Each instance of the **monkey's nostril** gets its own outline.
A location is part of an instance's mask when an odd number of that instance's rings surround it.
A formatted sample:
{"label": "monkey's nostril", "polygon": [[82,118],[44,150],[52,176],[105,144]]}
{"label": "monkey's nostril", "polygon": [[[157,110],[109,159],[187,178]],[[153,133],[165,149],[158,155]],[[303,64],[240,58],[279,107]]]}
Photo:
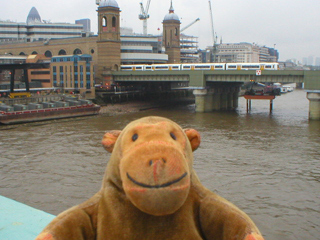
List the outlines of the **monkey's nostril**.
{"label": "monkey's nostril", "polygon": [[162,160],[165,164],[166,162],[166,161],[163,157]]}
{"label": "monkey's nostril", "polygon": [[153,160],[150,160],[149,163],[150,166],[152,166],[153,162]]}

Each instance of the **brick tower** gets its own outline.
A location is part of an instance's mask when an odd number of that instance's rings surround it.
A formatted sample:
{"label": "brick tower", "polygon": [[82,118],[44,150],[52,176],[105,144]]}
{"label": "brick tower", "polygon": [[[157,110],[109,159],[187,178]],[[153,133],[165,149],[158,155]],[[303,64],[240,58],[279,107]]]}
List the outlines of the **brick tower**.
{"label": "brick tower", "polygon": [[112,79],[111,72],[119,70],[121,62],[121,52],[120,29],[120,10],[118,5],[115,0],[101,0],[97,11],[98,13],[98,29],[97,52],[98,57],[96,74],[97,81],[101,82],[105,85],[112,84]]}
{"label": "brick tower", "polygon": [[174,12],[173,6],[172,4],[172,0],[171,1],[171,5],[169,11],[169,12],[165,17],[163,21],[163,43],[166,50],[166,54],[168,54],[168,63],[180,63],[180,25],[181,23],[178,16]]}

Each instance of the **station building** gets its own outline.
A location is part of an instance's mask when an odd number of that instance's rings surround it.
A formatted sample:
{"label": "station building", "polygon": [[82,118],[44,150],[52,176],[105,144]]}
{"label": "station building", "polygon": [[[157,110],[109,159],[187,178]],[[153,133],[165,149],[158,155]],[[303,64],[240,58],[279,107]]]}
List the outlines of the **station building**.
{"label": "station building", "polygon": [[[11,35],[2,35],[7,41],[0,41],[0,55],[11,56],[28,56],[41,55],[45,58],[51,59],[51,77],[50,81],[41,73],[47,73],[47,70],[33,71],[29,77],[29,81],[40,83],[44,86],[58,87],[69,90],[73,89],[82,92],[94,93],[94,82],[105,85],[112,84],[112,71],[118,71],[121,64],[148,64],[171,63],[180,63],[180,22],[179,18],[175,13],[171,2],[168,14],[164,17],[163,24],[163,35],[156,36],[152,35],[141,35],[133,34],[130,29],[120,28],[120,9],[116,0],[97,0],[98,6],[97,10],[98,16],[98,36],[89,35],[82,37],[81,32],[83,29],[83,24],[71,24],[67,27],[55,25],[41,21],[40,15],[35,8],[31,9],[25,24],[8,23],[8,25],[17,25],[12,30]],[[32,57],[28,61],[43,61],[40,58]],[[60,29],[64,29],[68,33],[58,34],[64,32]],[[0,31],[0,36],[5,33]]]}
{"label": "station building", "polygon": [[[120,9],[116,0],[102,0],[98,2],[98,36],[76,37],[68,37],[57,39],[46,35],[45,39],[36,37],[29,41],[22,38],[18,41],[0,42],[0,55],[29,55],[42,54],[47,57],[83,54],[92,56],[92,60],[95,67],[95,80],[98,82],[112,82],[110,71],[115,71],[119,70],[121,64],[138,64],[167,63],[180,62],[180,21],[178,17],[174,12],[172,5],[169,10],[163,21],[165,40],[160,36],[144,36],[133,35],[127,32],[121,36],[120,19]],[[41,24],[39,15],[33,9],[28,16],[29,24]]]}
{"label": "station building", "polygon": [[20,42],[31,42],[41,40],[54,39],[74,37],[81,37],[84,31],[83,24],[57,23],[52,23],[41,19],[40,15],[34,6],[30,11],[27,18],[26,23],[21,23],[6,21],[0,21],[0,42],[13,42],[11,41]]}

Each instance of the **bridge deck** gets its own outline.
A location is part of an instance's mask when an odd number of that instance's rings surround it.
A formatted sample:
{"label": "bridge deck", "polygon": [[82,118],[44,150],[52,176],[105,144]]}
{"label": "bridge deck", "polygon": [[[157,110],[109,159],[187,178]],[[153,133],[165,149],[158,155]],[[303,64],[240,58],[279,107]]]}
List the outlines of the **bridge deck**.
{"label": "bridge deck", "polygon": [[189,87],[206,87],[209,82],[249,82],[250,80],[254,80],[258,82],[267,82],[274,83],[278,82],[283,83],[305,83],[307,88],[305,89],[316,90],[320,90],[320,71],[311,71],[289,70],[267,70],[261,71],[261,75],[257,76],[255,70],[217,70],[213,71],[197,70],[173,70],[169,71],[123,71],[113,72],[112,74],[116,82],[139,82],[143,81],[148,82],[160,81],[177,82],[189,82]]}

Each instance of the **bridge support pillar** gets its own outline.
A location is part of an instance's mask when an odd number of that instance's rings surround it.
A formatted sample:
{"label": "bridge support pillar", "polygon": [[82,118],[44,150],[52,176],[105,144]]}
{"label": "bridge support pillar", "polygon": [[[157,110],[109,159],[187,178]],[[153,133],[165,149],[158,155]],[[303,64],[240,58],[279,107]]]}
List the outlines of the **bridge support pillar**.
{"label": "bridge support pillar", "polygon": [[240,88],[236,87],[231,88],[229,87],[213,87],[215,88],[200,89],[194,90],[193,93],[195,97],[196,112],[207,112],[223,110],[233,110],[237,108],[238,106],[238,101]]}
{"label": "bridge support pillar", "polygon": [[211,110],[220,110],[221,108],[221,93],[222,93],[221,89],[217,88],[218,89],[214,89],[213,98],[213,109]]}
{"label": "bridge support pillar", "polygon": [[233,93],[233,109],[237,109],[239,105],[239,100],[240,88],[238,87],[236,87],[234,92]]}
{"label": "bridge support pillar", "polygon": [[307,97],[309,101],[309,119],[312,120],[320,120],[320,91],[312,91],[308,92],[307,93]]}
{"label": "bridge support pillar", "polygon": [[221,94],[220,105],[220,109],[223,110],[227,110],[229,105],[230,105],[230,95],[229,90],[230,89],[227,88],[223,89],[223,90]]}
{"label": "bridge support pillar", "polygon": [[227,109],[230,110],[234,110],[234,90],[235,92],[234,88],[230,88],[232,89],[229,89],[229,91],[227,95]]}
{"label": "bridge support pillar", "polygon": [[194,90],[193,93],[195,96],[195,108],[196,112],[209,112],[213,110],[213,93],[209,91],[206,89],[196,89],[198,90]]}

